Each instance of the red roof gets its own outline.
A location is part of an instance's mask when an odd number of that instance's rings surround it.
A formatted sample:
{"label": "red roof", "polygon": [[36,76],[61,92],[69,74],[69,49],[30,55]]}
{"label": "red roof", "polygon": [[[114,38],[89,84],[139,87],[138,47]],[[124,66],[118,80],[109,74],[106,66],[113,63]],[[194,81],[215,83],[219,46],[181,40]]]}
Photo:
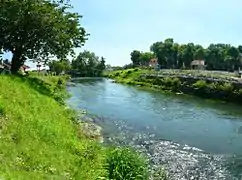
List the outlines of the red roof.
{"label": "red roof", "polygon": [[158,59],[156,58],[152,58],[149,63],[149,65],[157,65],[158,63]]}

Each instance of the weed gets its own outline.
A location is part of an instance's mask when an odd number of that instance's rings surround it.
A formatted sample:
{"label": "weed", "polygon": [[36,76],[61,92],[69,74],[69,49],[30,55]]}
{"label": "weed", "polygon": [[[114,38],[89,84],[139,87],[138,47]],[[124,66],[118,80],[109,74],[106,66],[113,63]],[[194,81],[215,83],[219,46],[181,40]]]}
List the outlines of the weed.
{"label": "weed", "polygon": [[122,180],[147,180],[149,176],[148,169],[148,164],[146,159],[133,150],[129,148],[114,148],[109,151],[107,161],[107,168],[109,176],[109,179]]}

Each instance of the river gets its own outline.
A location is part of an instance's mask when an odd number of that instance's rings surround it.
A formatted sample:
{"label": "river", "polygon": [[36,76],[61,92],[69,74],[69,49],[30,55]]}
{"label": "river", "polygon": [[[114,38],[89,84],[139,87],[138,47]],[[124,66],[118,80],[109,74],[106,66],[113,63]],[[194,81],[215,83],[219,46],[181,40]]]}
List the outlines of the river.
{"label": "river", "polygon": [[83,79],[74,82],[74,85],[68,86],[68,90],[72,97],[68,100],[68,104],[73,108],[78,110],[83,109],[99,118],[96,122],[103,127],[103,133],[107,142],[125,145],[131,145],[148,155],[155,167],[162,165],[167,171],[170,179],[241,179],[242,167],[242,107],[237,105],[212,101],[184,95],[173,95],[125,85],[113,83],[109,80],[105,79]]}

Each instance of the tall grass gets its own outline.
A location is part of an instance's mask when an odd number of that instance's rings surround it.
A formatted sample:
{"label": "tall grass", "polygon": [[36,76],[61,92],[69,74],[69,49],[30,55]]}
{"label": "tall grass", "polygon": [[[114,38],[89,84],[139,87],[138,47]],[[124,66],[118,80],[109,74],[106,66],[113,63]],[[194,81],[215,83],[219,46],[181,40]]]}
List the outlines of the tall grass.
{"label": "tall grass", "polygon": [[37,83],[29,82],[29,80],[17,77],[5,76],[0,76],[0,93],[1,127],[0,142],[0,178],[3,177],[7,179],[91,179],[95,180],[106,175],[106,171],[103,167],[105,162],[105,153],[103,148],[95,142],[83,138],[78,140],[77,132],[72,121],[69,111],[48,95],[46,88],[42,85],[37,85]]}
{"label": "tall grass", "polygon": [[107,168],[109,176],[109,179],[122,180],[144,180],[148,179],[149,175],[148,170],[148,163],[146,159],[140,155],[138,154],[133,150],[129,148],[115,148],[110,150],[108,155],[107,162]]}

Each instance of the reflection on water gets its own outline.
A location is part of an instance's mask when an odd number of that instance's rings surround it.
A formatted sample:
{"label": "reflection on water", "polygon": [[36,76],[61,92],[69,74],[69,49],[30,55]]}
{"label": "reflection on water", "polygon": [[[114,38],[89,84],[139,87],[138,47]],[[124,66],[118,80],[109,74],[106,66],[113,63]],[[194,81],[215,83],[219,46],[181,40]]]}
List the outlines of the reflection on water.
{"label": "reflection on water", "polygon": [[[152,157],[154,162],[165,163],[170,170],[177,166],[183,166],[183,173],[173,173],[174,179],[190,179],[185,176],[196,178],[198,176],[210,179],[226,179],[224,176],[227,170],[236,169],[235,174],[241,173],[241,160],[238,155],[241,153],[242,145],[242,135],[241,131],[242,123],[242,114],[241,107],[231,104],[224,104],[208,100],[204,100],[190,96],[176,95],[172,96],[153,91],[149,91],[113,83],[107,80],[96,80],[94,81],[90,80],[80,81],[74,86],[69,86],[68,89],[72,96],[68,102],[73,107],[77,109],[84,109],[105,119],[101,124],[104,128],[104,133],[107,138],[113,137],[112,142],[137,145],[145,141],[149,141],[148,149],[153,149]],[[203,150],[205,152],[195,151],[185,151],[176,147],[185,145]],[[235,153],[235,157],[227,161],[235,163],[223,163],[225,157],[231,158]],[[149,138],[140,138],[138,141],[134,140],[138,134]],[[149,137],[152,133],[155,138]],[[221,166],[223,165],[231,164],[228,166]],[[177,157],[184,157],[180,159]],[[199,172],[199,175],[195,174]]]}

